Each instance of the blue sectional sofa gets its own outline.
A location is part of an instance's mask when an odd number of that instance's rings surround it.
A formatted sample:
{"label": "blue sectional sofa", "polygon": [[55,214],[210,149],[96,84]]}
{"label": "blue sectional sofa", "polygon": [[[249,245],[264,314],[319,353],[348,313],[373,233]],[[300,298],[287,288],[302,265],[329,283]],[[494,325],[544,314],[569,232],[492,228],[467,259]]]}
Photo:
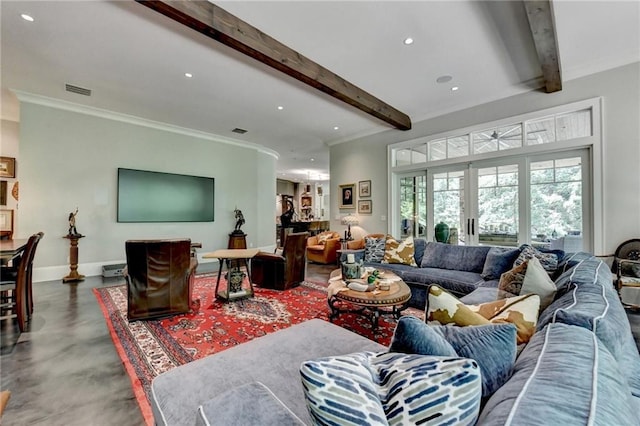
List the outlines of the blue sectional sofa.
{"label": "blue sectional sofa", "polygon": [[[505,383],[489,396],[477,401],[479,409],[478,425],[501,425],[536,426],[542,424],[612,426],[640,426],[640,359],[624,309],[613,286],[611,272],[605,263],[587,253],[577,253],[565,256],[558,266],[558,273],[554,281],[557,291],[553,302],[539,314],[536,332],[517,357]],[[388,352],[386,347],[322,320],[312,320],[263,337],[164,373],[154,380],[152,405],[156,423],[172,425],[215,424],[221,412],[239,424],[314,424],[305,397],[306,388],[301,384],[300,367],[304,361],[322,359],[322,363],[329,364],[339,355],[369,352]],[[463,274],[474,289],[460,300],[474,303],[493,300],[498,288],[484,285],[486,280],[474,286],[472,275]],[[247,409],[245,403],[229,403],[233,401],[252,401],[255,410]],[[368,415],[357,407],[351,407],[353,414]],[[425,362],[433,362],[433,356],[422,355]],[[465,271],[481,276],[482,272]]]}

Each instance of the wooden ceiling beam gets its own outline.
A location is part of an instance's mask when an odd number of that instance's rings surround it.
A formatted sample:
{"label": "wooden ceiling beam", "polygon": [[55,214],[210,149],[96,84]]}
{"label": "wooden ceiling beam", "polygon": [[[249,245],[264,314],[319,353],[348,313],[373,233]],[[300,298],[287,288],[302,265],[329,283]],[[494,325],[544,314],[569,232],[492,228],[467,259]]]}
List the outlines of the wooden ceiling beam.
{"label": "wooden ceiling beam", "polygon": [[562,90],[562,82],[560,66],[560,56],[558,48],[557,38],[550,0],[524,0],[524,4],[535,46],[542,69],[546,92],[551,93]]}
{"label": "wooden ceiling beam", "polygon": [[152,1],[136,0],[137,2],[162,14],[219,42],[284,73],[308,85],[361,110],[402,130],[410,130],[412,125],[410,118],[405,114],[318,64],[276,40],[249,24],[208,1],[189,0],[169,1]]}

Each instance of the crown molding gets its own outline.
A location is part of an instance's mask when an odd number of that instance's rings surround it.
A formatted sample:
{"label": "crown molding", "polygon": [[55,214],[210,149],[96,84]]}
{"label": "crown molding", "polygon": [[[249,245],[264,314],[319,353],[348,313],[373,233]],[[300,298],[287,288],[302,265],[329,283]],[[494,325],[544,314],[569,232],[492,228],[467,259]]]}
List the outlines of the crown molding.
{"label": "crown molding", "polygon": [[29,103],[63,110],[126,123],[179,134],[236,146],[253,149],[257,151],[279,159],[279,153],[273,150],[258,144],[229,138],[214,134],[147,119],[135,116],[90,106],[75,103],[63,100],[30,93],[14,89],[10,89],[17,97],[20,102]]}

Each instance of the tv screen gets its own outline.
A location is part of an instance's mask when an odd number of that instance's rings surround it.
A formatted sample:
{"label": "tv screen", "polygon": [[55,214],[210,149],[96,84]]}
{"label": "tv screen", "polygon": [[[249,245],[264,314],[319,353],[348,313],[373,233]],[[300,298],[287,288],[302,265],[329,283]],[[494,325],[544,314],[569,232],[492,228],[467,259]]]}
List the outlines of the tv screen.
{"label": "tv screen", "polygon": [[214,221],[214,178],[119,168],[118,173],[118,189],[117,222],[207,222]]}

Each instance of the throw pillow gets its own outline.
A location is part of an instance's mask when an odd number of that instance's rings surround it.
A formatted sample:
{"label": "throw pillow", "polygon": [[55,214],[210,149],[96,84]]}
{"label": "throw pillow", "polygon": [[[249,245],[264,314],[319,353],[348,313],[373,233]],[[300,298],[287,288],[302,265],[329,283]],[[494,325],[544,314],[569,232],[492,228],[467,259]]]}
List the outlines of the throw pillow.
{"label": "throw pillow", "polygon": [[535,331],[540,303],[540,296],[532,294],[517,296],[476,305],[466,305],[455,297],[437,286],[433,285],[429,287],[425,317],[425,321],[431,325],[439,325],[452,324],[461,326],[506,323],[511,323],[515,325],[517,330],[517,344],[527,343]]}
{"label": "throw pillow", "polygon": [[499,289],[510,293],[514,295],[519,295],[522,287],[528,266],[529,261],[525,261],[525,262],[504,273],[500,276],[500,280],[498,286]]}
{"label": "throw pillow", "polygon": [[484,280],[491,280],[500,279],[501,275],[511,269],[514,262],[520,253],[520,249],[506,249],[498,247],[492,247],[487,254],[487,255],[481,276]]}
{"label": "throw pillow", "polygon": [[492,323],[511,323],[515,325],[517,330],[517,344],[527,343],[534,334],[539,312],[540,300],[540,296],[533,294],[527,294],[499,300],[478,305],[468,305],[468,308],[478,313],[488,320]]}
{"label": "throw pillow", "polygon": [[409,237],[400,242],[389,236],[386,240],[385,245],[385,251],[383,259],[381,263],[396,264],[405,264],[410,266],[417,267],[414,257],[414,244],[413,237]]}
{"label": "throw pillow", "polygon": [[333,235],[332,233],[328,233],[324,232],[326,233],[321,233],[317,235],[317,240],[319,244],[325,245],[327,241],[333,237]]}
{"label": "throw pillow", "polygon": [[538,259],[534,257],[528,261],[528,265],[520,293],[520,295],[529,294],[537,294],[540,298],[540,310],[544,310],[554,299],[557,290],[554,282],[550,278],[548,274],[540,263]]}
{"label": "throw pillow", "polygon": [[365,246],[364,261],[370,263],[379,263],[383,260],[385,252],[386,238],[377,238],[365,237]]}
{"label": "throw pillow", "polygon": [[409,353],[440,356],[456,356],[474,359],[479,365],[482,375],[483,397],[488,397],[503,385],[510,377],[516,357],[517,350],[516,343],[516,327],[512,324],[492,324],[480,326],[459,327],[447,326],[429,326],[417,318],[410,316],[400,318],[394,332],[389,350],[393,352]]}
{"label": "throw pillow", "polygon": [[635,263],[635,261],[629,261],[621,260],[619,264],[620,270],[622,276],[631,277],[635,277],[640,278],[640,263]]}
{"label": "throw pillow", "polygon": [[438,325],[453,324],[462,326],[471,325],[483,325],[490,322],[481,315],[473,311],[462,302],[452,295],[436,285],[431,285],[428,290],[426,311],[425,312],[425,318],[428,323]]}
{"label": "throw pillow", "polygon": [[479,413],[481,398],[481,374],[478,365],[474,360],[462,358],[436,357],[410,354],[362,352],[307,361],[301,365],[300,371],[307,405],[314,424],[333,424],[348,425],[429,424],[434,418],[440,422],[444,419],[453,424],[474,424]]}
{"label": "throw pillow", "polygon": [[538,258],[538,259],[545,270],[551,275],[558,269],[558,254],[554,252],[544,252],[535,248],[527,244],[523,244],[521,247],[521,252],[515,261],[513,265],[515,267],[534,257]]}

